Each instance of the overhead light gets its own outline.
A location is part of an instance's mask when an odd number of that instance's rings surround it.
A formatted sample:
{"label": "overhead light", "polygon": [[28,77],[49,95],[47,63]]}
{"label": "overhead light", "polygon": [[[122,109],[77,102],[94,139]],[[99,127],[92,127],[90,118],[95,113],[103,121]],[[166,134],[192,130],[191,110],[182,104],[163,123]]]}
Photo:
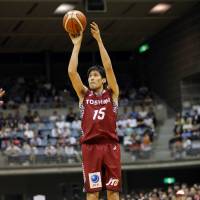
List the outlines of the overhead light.
{"label": "overhead light", "polygon": [[143,53],[150,49],[149,43],[148,45],[147,43],[142,45],[139,47],[139,53]]}
{"label": "overhead light", "polygon": [[150,13],[157,14],[161,14],[166,12],[171,8],[171,4],[165,3],[160,3],[156,5],[150,10]]}
{"label": "overhead light", "polygon": [[70,10],[72,10],[76,7],[74,5],[70,4],[61,4],[55,9],[54,13],[57,14],[64,14]]}

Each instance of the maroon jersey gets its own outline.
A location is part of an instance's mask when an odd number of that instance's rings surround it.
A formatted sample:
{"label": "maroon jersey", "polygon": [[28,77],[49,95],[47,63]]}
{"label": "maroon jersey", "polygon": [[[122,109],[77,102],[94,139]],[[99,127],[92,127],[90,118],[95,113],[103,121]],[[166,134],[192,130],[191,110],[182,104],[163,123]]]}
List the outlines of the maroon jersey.
{"label": "maroon jersey", "polygon": [[116,132],[116,128],[117,110],[118,107],[112,100],[111,90],[104,90],[101,95],[97,95],[92,91],[90,90],[89,89],[84,98],[83,103],[80,107],[81,111],[82,123],[81,125],[83,134],[80,140],[80,143],[113,143],[118,142],[118,137]]}

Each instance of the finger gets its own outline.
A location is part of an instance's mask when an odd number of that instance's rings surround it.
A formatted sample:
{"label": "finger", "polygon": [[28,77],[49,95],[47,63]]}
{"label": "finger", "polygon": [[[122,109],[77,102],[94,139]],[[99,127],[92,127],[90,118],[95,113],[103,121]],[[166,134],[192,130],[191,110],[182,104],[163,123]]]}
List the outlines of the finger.
{"label": "finger", "polygon": [[96,25],[92,24],[89,25],[96,30],[98,30],[98,27]]}
{"label": "finger", "polygon": [[76,38],[78,36],[75,34],[71,34],[72,38]]}
{"label": "finger", "polygon": [[78,34],[69,33],[70,37],[72,38],[76,38]]}
{"label": "finger", "polygon": [[93,21],[92,24],[93,24],[97,27],[98,27],[97,23]]}
{"label": "finger", "polygon": [[90,27],[96,30],[99,30],[98,27],[93,24],[90,24]]}
{"label": "finger", "polygon": [[75,34],[74,33],[74,38],[75,38],[79,37],[79,33]]}
{"label": "finger", "polygon": [[89,29],[92,30],[96,32],[98,32],[98,30],[92,27]]}
{"label": "finger", "polygon": [[96,35],[96,32],[91,30],[91,33],[94,35]]}
{"label": "finger", "polygon": [[68,34],[72,41],[73,37],[71,33],[70,33]]}
{"label": "finger", "polygon": [[89,29],[92,31],[97,31],[95,29],[91,28]]}

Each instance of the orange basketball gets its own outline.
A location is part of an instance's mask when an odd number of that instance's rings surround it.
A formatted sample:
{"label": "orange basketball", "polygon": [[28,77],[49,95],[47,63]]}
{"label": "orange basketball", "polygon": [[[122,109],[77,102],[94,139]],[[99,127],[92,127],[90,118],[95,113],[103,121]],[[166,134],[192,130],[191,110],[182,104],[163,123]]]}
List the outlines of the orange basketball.
{"label": "orange basketball", "polygon": [[87,22],[86,17],[81,11],[76,10],[72,10],[68,12],[67,12],[63,18],[63,23],[64,29],[68,32],[72,34],[78,34],[81,32],[79,31],[84,31],[86,27]]}

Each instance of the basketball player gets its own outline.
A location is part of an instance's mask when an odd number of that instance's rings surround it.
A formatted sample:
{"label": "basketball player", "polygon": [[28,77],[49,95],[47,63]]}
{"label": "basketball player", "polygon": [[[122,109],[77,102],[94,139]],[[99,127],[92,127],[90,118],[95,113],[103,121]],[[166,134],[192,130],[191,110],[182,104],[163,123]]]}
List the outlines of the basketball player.
{"label": "basketball player", "polygon": [[107,189],[107,196],[108,200],[119,200],[119,193],[121,186],[121,177],[120,154],[120,148],[116,131],[116,122],[118,103],[119,89],[113,70],[110,58],[105,48],[100,35],[100,31],[96,22],[90,23],[91,29],[91,33],[98,45],[103,65],[103,67],[94,66],[88,69],[88,79],[89,87],[87,87],[83,84],[77,71],[78,61],[78,57],[82,40],[82,33],[78,36],[69,35],[74,45],[68,68],[68,73],[73,86],[79,98],[79,105],[81,110],[82,124],[82,128],[83,134],[80,140],[82,152],[84,183],[84,189],[87,194],[87,200],[97,200],[99,197],[99,192],[103,189]]}

